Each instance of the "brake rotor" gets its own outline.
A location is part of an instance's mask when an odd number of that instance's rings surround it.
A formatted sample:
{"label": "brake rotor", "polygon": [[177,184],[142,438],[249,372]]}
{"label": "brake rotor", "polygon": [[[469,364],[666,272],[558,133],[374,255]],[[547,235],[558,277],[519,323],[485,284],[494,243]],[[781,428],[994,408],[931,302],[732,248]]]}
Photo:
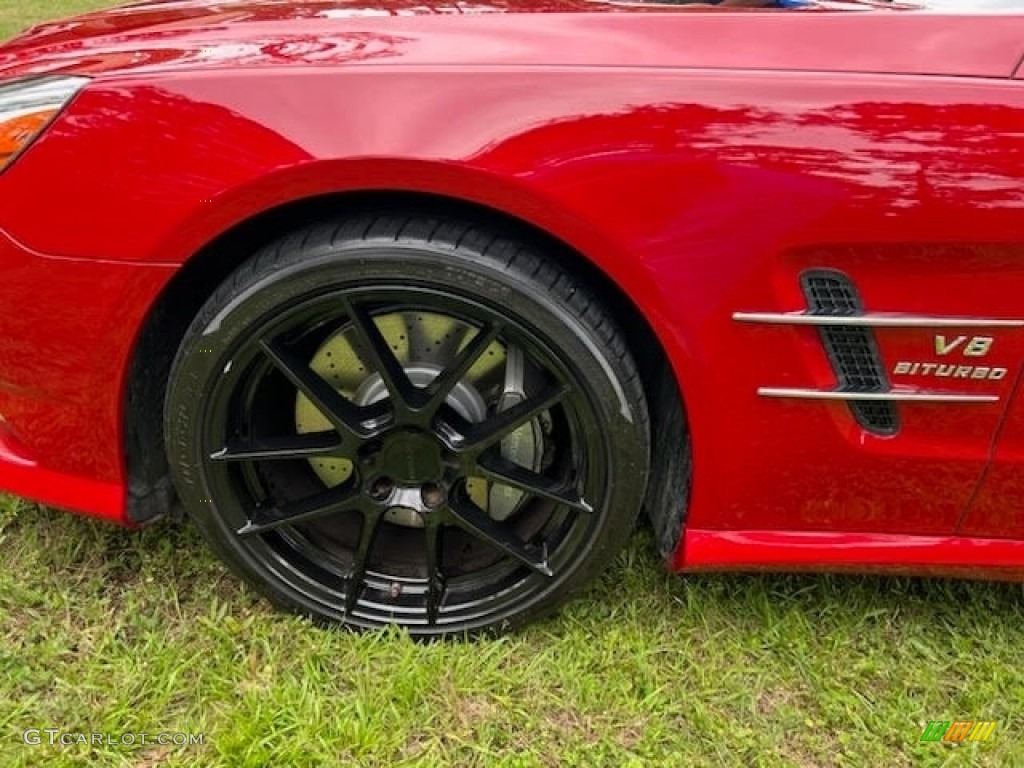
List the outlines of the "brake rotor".
{"label": "brake rotor", "polygon": [[[374,322],[412,383],[418,387],[425,387],[442,372],[475,335],[474,327],[442,314],[419,312],[395,312],[373,318]],[[446,402],[461,417],[472,423],[482,422],[490,414],[511,407],[525,398],[525,357],[517,347],[508,348],[496,340],[486,349],[477,362],[453,388]],[[341,394],[360,407],[386,399],[389,394],[380,374],[368,370],[345,328],[329,337],[317,350],[309,366]],[[475,477],[467,479],[467,491],[474,502],[494,519],[504,520],[513,514],[523,497],[521,491]],[[527,468],[539,470],[543,455],[543,431],[537,419],[503,439],[500,450],[505,458]],[[331,487],[346,483],[355,471],[352,462],[343,458],[319,457],[307,461],[324,486]],[[299,393],[295,405],[295,425],[299,434],[332,430],[329,421],[307,397]],[[413,510],[397,507],[387,512],[387,519],[394,523],[411,527],[422,527],[422,520]],[[489,410],[487,394],[493,404]]]}

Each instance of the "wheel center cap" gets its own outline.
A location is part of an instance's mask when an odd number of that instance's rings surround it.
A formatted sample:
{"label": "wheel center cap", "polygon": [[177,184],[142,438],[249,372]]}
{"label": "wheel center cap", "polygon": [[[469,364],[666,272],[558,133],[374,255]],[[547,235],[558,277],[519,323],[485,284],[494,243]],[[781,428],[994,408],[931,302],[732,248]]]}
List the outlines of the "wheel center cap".
{"label": "wheel center cap", "polygon": [[440,446],[437,441],[428,435],[420,433],[408,433],[399,435],[386,443],[380,457],[381,470],[400,484],[418,484],[439,480],[443,472]]}

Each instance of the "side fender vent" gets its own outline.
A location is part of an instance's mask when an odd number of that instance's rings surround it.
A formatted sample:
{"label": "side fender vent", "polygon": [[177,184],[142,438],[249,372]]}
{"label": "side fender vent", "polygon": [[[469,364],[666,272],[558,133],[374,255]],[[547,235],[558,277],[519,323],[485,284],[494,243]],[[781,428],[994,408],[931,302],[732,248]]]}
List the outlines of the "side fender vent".
{"label": "side fender vent", "polygon": [[[889,384],[873,331],[869,328],[859,327],[822,325],[819,329],[820,337],[838,381],[839,390],[849,392],[879,393],[889,391]],[[856,289],[848,277],[840,272],[829,270],[810,270],[800,276],[810,315],[845,317],[864,314],[863,305]],[[882,401],[867,401],[849,400],[849,407],[853,416],[862,427],[875,434],[892,435],[899,430],[898,414],[894,403]]]}

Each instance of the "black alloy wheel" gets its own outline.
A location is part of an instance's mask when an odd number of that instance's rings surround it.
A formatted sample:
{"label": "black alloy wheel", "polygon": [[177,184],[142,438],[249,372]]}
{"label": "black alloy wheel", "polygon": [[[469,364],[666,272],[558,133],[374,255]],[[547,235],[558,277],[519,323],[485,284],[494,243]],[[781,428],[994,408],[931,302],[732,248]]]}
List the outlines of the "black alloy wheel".
{"label": "black alloy wheel", "polygon": [[235,571],[284,608],[359,629],[398,623],[417,636],[439,636],[512,627],[548,612],[604,568],[626,540],[643,502],[649,459],[648,420],[642,387],[621,333],[584,287],[529,246],[468,224],[416,216],[359,216],[293,234],[256,254],[233,274],[208,301],[186,334],[170,375],[165,416],[168,455],[182,502],[208,541]]}

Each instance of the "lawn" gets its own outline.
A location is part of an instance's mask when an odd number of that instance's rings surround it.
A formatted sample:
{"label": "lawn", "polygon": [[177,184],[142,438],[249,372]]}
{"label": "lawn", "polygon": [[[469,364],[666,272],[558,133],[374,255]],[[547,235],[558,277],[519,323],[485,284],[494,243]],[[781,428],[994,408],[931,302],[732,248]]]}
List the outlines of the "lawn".
{"label": "lawn", "polygon": [[[1024,594],[1018,585],[865,577],[781,576],[669,576],[654,556],[650,536],[642,530],[601,580],[557,617],[508,637],[471,643],[416,644],[397,632],[361,635],[323,630],[273,611],[220,567],[189,526],[166,523],[135,533],[0,496],[0,762],[1,766],[282,766],[291,765],[722,766],[1024,766]],[[72,733],[201,733],[202,744],[171,746],[105,744],[61,746],[24,744],[24,731],[51,728]],[[109,3],[81,0],[0,0],[0,35],[6,36],[39,19]],[[959,718],[1000,721],[988,743],[958,747],[918,741],[927,721]]]}

